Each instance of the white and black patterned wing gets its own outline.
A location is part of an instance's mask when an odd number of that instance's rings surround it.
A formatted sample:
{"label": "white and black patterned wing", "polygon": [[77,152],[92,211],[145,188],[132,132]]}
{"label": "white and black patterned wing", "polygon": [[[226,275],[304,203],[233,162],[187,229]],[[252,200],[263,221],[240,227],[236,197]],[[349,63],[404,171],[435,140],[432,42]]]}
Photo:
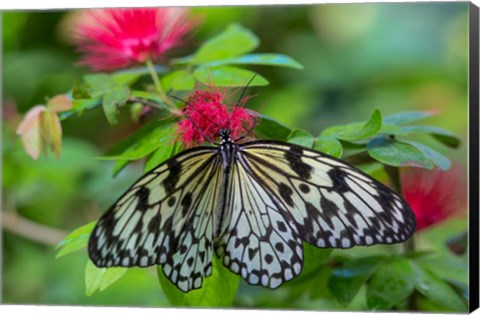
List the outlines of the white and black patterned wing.
{"label": "white and black patterned wing", "polygon": [[265,187],[263,182],[259,181],[252,175],[244,162],[241,155],[237,155],[237,159],[231,168],[225,199],[225,214],[221,223],[219,237],[215,245],[217,255],[223,258],[223,263],[233,272],[242,276],[248,284],[276,288],[284,282],[292,279],[300,274],[303,264],[303,252],[302,241],[293,222],[287,222],[294,219],[279,209],[281,205]]}
{"label": "white and black patterned wing", "polygon": [[408,239],[415,230],[415,216],[407,203],[393,191],[379,182],[344,162],[324,154],[295,145],[276,141],[255,141],[239,146],[251,171],[251,175],[258,184],[268,190],[270,195],[278,196],[281,204],[280,209],[285,217],[293,217],[299,236],[308,243],[318,247],[349,248],[356,245],[366,246],[382,243],[388,244],[402,242]]}
{"label": "white and black patterned wing", "polygon": [[222,174],[221,161],[215,148],[195,148],[181,153],[140,178],[100,219],[91,235],[88,246],[89,257],[98,267],[121,266],[125,267],[136,266],[144,267],[156,264],[160,264],[166,277],[180,289],[186,292],[192,289],[200,288],[204,278],[212,273],[213,231],[213,215],[221,186]]}

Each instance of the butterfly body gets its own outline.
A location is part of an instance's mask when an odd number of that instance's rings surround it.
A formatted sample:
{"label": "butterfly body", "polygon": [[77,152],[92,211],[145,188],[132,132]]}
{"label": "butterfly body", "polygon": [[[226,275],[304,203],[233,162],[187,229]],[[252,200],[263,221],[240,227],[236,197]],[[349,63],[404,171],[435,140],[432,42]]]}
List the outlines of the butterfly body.
{"label": "butterfly body", "polygon": [[229,173],[231,166],[234,162],[236,153],[239,147],[231,138],[230,133],[228,129],[224,129],[220,131],[220,137],[221,141],[219,145],[218,150],[222,159],[223,169],[224,173]]}
{"label": "butterfly body", "polygon": [[233,141],[228,130],[221,130],[218,147],[198,147],[187,150],[168,160],[139,179],[99,220],[89,240],[89,256],[98,267],[121,266],[147,266],[159,264],[167,278],[184,292],[201,287],[204,279],[212,274],[212,255],[217,255],[226,267],[243,278],[249,284],[275,288],[299,275],[303,265],[303,242],[322,248],[349,248],[356,245],[367,246],[382,243],[388,244],[402,242],[409,238],[415,229],[415,218],[408,204],[392,190],[360,171],[342,161],[316,151],[291,144],[277,141],[261,140],[238,144]]}

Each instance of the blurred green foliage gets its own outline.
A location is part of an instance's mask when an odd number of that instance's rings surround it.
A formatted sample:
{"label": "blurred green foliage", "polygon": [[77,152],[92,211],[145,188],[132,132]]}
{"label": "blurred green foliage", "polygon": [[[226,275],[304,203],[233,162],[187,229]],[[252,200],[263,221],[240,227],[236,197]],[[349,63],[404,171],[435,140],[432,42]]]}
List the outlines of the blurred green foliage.
{"label": "blurred green foliage", "polygon": [[[439,115],[426,117],[428,124],[440,126],[458,136],[463,144],[456,150],[440,144],[437,139],[420,134],[412,136],[460,164],[466,165],[468,40],[468,3],[413,3],[409,4],[345,4],[306,6],[293,6],[194,8],[193,14],[201,16],[203,21],[191,42],[179,56],[192,54],[200,44],[220,33],[233,22],[251,30],[261,41],[246,37],[243,42],[257,53],[276,53],[291,56],[290,67],[296,68],[295,59],[303,66],[303,70],[262,66],[263,59],[245,67],[260,74],[271,84],[252,88],[248,93],[258,95],[248,102],[248,106],[295,130],[279,130],[275,138],[290,139],[341,157],[342,149],[339,140],[352,135],[326,133],[324,128],[369,118],[377,108],[385,117],[402,111],[440,111]],[[120,141],[142,124],[131,120],[128,112],[122,111],[117,118],[110,110],[107,117],[118,119],[116,126],[109,126],[102,110],[85,111],[82,116],[62,121],[64,146],[59,161],[51,157],[32,161],[23,150],[15,131],[22,114],[34,105],[45,103],[45,98],[71,89],[74,81],[81,79],[86,70],[75,65],[77,56],[71,43],[71,30],[68,26],[72,12],[3,12],[3,131],[2,135],[3,175],[3,211],[15,212],[22,217],[64,233],[96,219],[144,171],[142,163],[124,163],[95,160],[100,156],[114,156],[127,148],[140,155],[131,146],[135,139]],[[445,222],[420,234],[417,239],[419,249],[435,251],[435,255],[409,259],[396,257],[402,246],[378,246],[345,250],[315,250],[307,254],[317,259],[299,278],[275,290],[248,286],[242,280],[232,305],[242,307],[297,309],[362,309],[394,306],[399,310],[407,310],[409,305],[395,305],[416,288],[419,293],[416,306],[424,310],[462,310],[468,297],[466,257],[455,255],[444,246],[447,240],[466,230],[466,219]],[[169,306],[173,298],[164,294],[159,286],[154,268],[143,270],[132,268],[116,283],[103,292],[100,284],[85,285],[86,253],[78,253],[55,259],[54,245],[40,239],[29,239],[4,226],[3,233],[3,298],[4,303]],[[401,279],[387,279],[393,285],[412,277],[407,286],[399,285],[394,297],[380,294],[391,270],[399,270],[405,276]],[[374,115],[368,123],[357,125],[367,138],[381,130],[381,118]],[[153,129],[145,126],[145,141],[149,141],[169,127]],[[258,132],[268,137],[268,126],[277,125],[265,118]],[[194,57],[195,62],[210,62],[209,54],[199,52]],[[163,83],[174,86],[184,74],[178,73]],[[153,162],[166,157],[152,146],[153,157]],[[389,259],[380,258],[372,264],[372,255],[390,255]],[[85,287],[101,290],[85,297]],[[124,85],[133,78],[128,74],[120,79]],[[344,279],[347,272],[356,272],[354,278]],[[452,289],[461,294],[462,298],[451,293]],[[86,92],[79,85],[76,92]],[[331,287],[339,294],[332,296]],[[171,154],[179,149],[170,147]],[[113,180],[112,171],[119,174]],[[367,290],[363,284],[370,280]],[[89,103],[77,106],[96,106]]]}

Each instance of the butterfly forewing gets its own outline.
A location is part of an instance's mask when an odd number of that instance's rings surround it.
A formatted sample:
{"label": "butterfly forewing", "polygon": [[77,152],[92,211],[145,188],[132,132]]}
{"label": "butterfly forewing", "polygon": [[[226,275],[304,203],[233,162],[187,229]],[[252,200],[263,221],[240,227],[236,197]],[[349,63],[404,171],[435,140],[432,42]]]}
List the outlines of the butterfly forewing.
{"label": "butterfly forewing", "polygon": [[211,262],[213,247],[213,215],[217,202],[223,174],[220,161],[215,148],[197,148],[186,151],[167,161],[138,180],[104,215],[98,222],[89,240],[89,254],[92,261],[99,267],[120,266],[139,266],[143,267],[155,264],[162,264],[165,275],[184,292],[201,287],[203,278],[211,274]]}
{"label": "butterfly forewing", "polygon": [[395,193],[384,185],[346,163],[315,151],[291,144],[272,141],[255,141],[241,146],[241,151],[250,165],[251,175],[274,195],[278,196],[284,216],[293,216],[298,231],[303,240],[318,247],[348,248],[357,245],[370,245],[382,243],[397,243],[407,240],[415,230],[415,220],[414,215],[408,204]]}

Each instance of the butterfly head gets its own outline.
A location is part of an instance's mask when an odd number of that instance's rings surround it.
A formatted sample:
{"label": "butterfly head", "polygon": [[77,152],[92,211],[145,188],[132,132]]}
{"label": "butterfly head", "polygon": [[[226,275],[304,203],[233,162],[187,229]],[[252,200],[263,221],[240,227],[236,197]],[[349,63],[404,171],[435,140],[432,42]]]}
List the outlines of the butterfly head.
{"label": "butterfly head", "polygon": [[219,132],[220,142],[221,140],[220,144],[226,143],[230,143],[234,141],[231,138],[231,130],[229,129],[221,129]]}

